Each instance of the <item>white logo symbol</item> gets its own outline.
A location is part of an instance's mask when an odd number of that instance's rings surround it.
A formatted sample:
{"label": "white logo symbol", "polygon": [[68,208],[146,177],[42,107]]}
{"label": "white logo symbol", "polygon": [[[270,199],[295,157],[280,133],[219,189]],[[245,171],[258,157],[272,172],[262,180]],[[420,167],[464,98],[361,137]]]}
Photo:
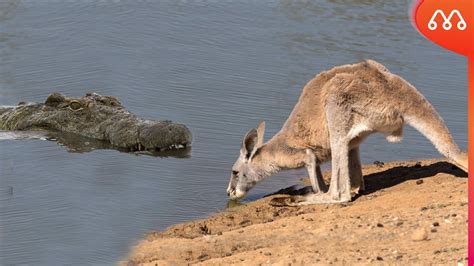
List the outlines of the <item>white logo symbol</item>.
{"label": "white logo symbol", "polygon": [[431,30],[436,30],[438,26],[437,22],[435,20],[439,14],[441,15],[444,20],[442,26],[444,30],[449,30],[453,27],[452,26],[451,20],[454,15],[458,16],[459,21],[457,24],[457,28],[460,30],[464,30],[468,27],[460,12],[456,9],[452,10],[448,17],[446,17],[445,13],[441,10],[439,9],[435,11],[428,24],[428,28]]}

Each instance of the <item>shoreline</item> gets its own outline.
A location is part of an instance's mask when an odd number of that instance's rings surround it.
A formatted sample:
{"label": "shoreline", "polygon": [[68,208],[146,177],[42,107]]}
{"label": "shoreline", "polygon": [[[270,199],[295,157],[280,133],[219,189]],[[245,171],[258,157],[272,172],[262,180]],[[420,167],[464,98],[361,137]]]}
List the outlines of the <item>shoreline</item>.
{"label": "shoreline", "polygon": [[[362,166],[366,185],[366,192],[347,204],[315,205],[296,207],[276,207],[269,204],[272,199],[286,195],[276,194],[214,214],[207,218],[174,225],[160,232],[149,232],[145,238],[137,243],[118,265],[235,264],[246,265],[275,264],[279,265],[324,264],[356,264],[387,263],[391,264],[414,263],[467,263],[467,174],[442,159],[404,161]],[[324,178],[328,178],[330,173],[325,171]]]}

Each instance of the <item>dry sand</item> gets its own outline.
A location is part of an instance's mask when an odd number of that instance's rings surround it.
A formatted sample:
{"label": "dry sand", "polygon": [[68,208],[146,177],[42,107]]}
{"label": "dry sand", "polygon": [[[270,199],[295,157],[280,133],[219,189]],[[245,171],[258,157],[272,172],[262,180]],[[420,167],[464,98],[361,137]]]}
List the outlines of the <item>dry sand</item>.
{"label": "dry sand", "polygon": [[[439,160],[425,160],[423,161],[397,162],[365,166],[363,170],[367,189],[365,193],[347,204],[319,205],[300,207],[275,207],[270,204],[273,198],[288,197],[288,195],[275,195],[216,214],[207,219],[175,225],[162,232],[153,232],[137,244],[120,264],[129,265],[185,265],[189,264],[212,265],[226,265],[230,264],[249,265],[273,264],[278,265],[295,265],[332,264],[336,265],[371,264],[454,264],[458,262],[467,263],[467,174],[450,164]],[[325,173],[325,178],[329,177],[329,173]]]}

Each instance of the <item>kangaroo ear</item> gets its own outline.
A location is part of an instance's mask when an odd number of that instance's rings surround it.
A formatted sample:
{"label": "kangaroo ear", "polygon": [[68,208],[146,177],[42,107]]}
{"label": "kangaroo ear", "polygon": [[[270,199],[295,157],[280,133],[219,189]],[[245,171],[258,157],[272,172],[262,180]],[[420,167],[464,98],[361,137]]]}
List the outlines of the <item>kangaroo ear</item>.
{"label": "kangaroo ear", "polygon": [[257,143],[255,147],[256,148],[258,148],[262,146],[264,142],[265,125],[265,121],[261,121],[257,129]]}
{"label": "kangaroo ear", "polygon": [[253,150],[257,143],[258,136],[257,131],[256,129],[250,129],[252,130],[248,131],[244,138],[242,142],[241,150],[240,151],[242,156],[247,159],[249,158]]}

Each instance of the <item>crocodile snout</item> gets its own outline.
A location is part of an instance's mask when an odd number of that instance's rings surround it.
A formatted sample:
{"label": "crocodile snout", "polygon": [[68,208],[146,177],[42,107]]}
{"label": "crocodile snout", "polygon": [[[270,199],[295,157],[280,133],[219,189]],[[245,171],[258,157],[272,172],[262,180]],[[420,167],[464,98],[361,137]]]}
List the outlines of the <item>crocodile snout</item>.
{"label": "crocodile snout", "polygon": [[139,129],[139,133],[138,140],[142,148],[148,150],[162,150],[171,149],[182,148],[186,147],[190,145],[192,141],[192,135],[189,129],[185,125],[166,121],[164,122],[152,122],[143,124]]}

